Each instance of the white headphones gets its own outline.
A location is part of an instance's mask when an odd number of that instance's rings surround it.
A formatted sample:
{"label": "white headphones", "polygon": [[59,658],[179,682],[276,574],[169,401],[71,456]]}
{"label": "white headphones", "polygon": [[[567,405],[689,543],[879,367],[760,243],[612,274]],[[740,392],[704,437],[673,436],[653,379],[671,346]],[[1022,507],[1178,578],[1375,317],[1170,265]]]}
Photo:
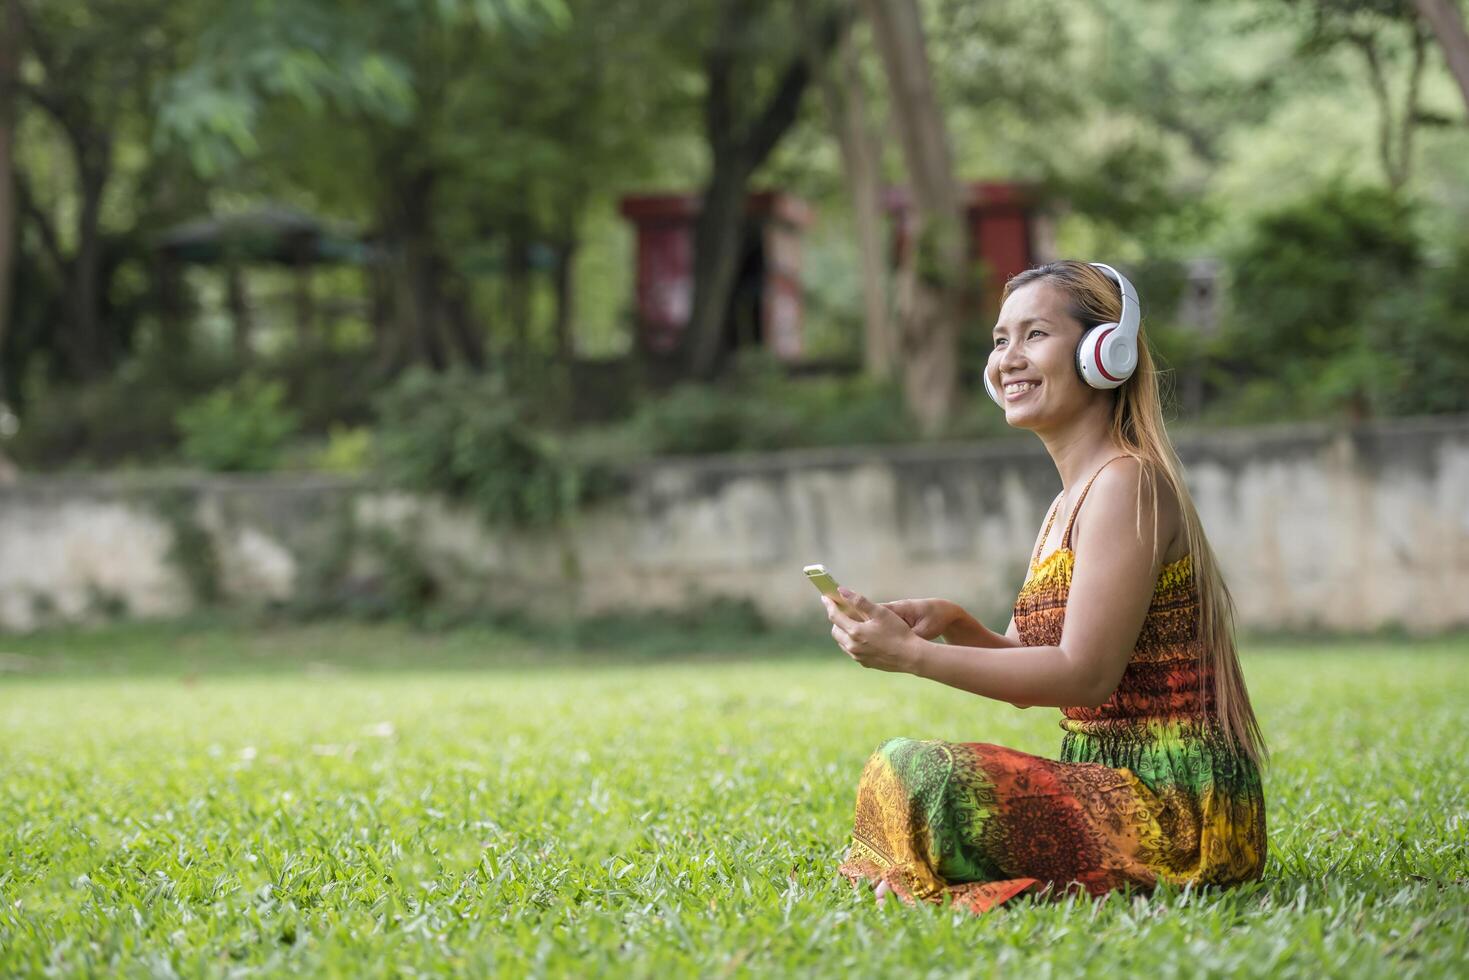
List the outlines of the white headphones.
{"label": "white headphones", "polygon": [[[1109,265],[1094,262],[1090,265],[1101,270],[1118,284],[1121,295],[1122,311],[1118,322],[1100,324],[1085,330],[1076,350],[1076,369],[1080,378],[1091,387],[1099,389],[1117,388],[1131,377],[1138,363],[1137,344],[1140,317],[1139,302],[1135,288],[1127,278]],[[991,382],[986,366],[984,381],[987,392],[997,405],[1004,406],[1003,397]]]}

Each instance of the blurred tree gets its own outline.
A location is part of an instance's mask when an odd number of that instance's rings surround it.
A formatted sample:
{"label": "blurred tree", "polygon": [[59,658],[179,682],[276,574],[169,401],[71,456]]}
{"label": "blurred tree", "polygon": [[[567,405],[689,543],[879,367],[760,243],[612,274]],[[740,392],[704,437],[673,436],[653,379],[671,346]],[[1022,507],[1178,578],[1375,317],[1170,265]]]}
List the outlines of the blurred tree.
{"label": "blurred tree", "polygon": [[322,195],[368,213],[379,234],[387,289],[379,295],[378,346],[385,368],[416,361],[442,368],[460,359],[476,366],[484,361],[483,332],[471,321],[466,284],[453,267],[443,243],[438,205],[449,166],[444,143],[457,137],[446,129],[446,108],[482,52],[487,32],[530,7],[527,17],[544,13],[548,4],[412,0],[388,5],[307,0],[241,3],[206,0],[213,9],[195,61],[174,81],[162,123],[165,134],[186,147],[202,173],[224,173],[261,150],[261,139],[280,118],[268,114],[286,103],[305,112],[283,116],[294,124],[278,135],[281,168],[316,189],[338,183]]}
{"label": "blurred tree", "polygon": [[1469,108],[1469,34],[1466,30],[1463,16],[1456,0],[1413,0],[1413,6],[1433,31],[1444,53],[1445,60],[1459,87],[1467,108]]}
{"label": "blurred tree", "polygon": [[[190,11],[186,6],[157,0],[56,0],[42,4],[9,0],[8,15],[18,21],[22,58],[14,84],[24,110],[34,110],[33,130],[40,146],[13,148],[22,155],[14,171],[16,199],[23,222],[34,236],[43,265],[58,284],[56,320],[42,325],[58,357],[58,370],[74,378],[97,378],[109,371],[132,342],[122,318],[109,324],[104,317],[110,279],[120,255],[109,254],[104,206],[109,187],[125,168],[131,180],[148,166],[120,163],[119,149],[146,151],[146,129],[154,108],[153,93],[182,44]],[[68,166],[55,168],[48,152],[53,138]],[[129,37],[129,44],[115,43],[118,36]]]}
{"label": "blurred tree", "polygon": [[[11,287],[14,271],[16,220],[14,186],[14,128],[16,120],[16,92],[19,79],[21,17],[18,0],[0,0],[0,357],[5,349],[11,310]],[[0,371],[0,405],[4,404],[6,393],[6,379]]]}
{"label": "blurred tree", "polygon": [[861,274],[864,321],[863,354],[865,373],[874,380],[887,380],[895,371],[898,360],[897,342],[888,312],[887,287],[887,258],[883,247],[882,144],[869,117],[869,100],[861,67],[862,50],[857,29],[847,31],[829,64],[818,74],[822,96],[842,158],[842,167],[853,212]]}
{"label": "blurred tree", "polygon": [[1310,196],[1259,218],[1248,241],[1232,256],[1234,294],[1243,300],[1231,316],[1226,345],[1241,382],[1259,382],[1294,400],[1284,410],[1299,411],[1318,395],[1344,402],[1351,413],[1360,419],[1371,411],[1370,395],[1385,377],[1395,379],[1395,340],[1374,349],[1372,308],[1378,299],[1415,291],[1423,264],[1421,243],[1414,229],[1413,206],[1396,192],[1376,187],[1351,187],[1335,181]]}
{"label": "blurred tree", "polygon": [[[1304,16],[1298,51],[1307,58],[1318,58],[1344,45],[1358,53],[1362,59],[1378,113],[1378,153],[1385,179],[1392,189],[1402,189],[1407,183],[1412,173],[1415,129],[1421,124],[1445,124],[1448,120],[1425,112],[1421,104],[1421,90],[1430,33],[1428,25],[1418,17],[1407,0],[1282,0],[1285,4]],[[1407,64],[1399,95],[1395,100],[1390,79],[1405,58]]]}
{"label": "blurred tree", "polygon": [[918,0],[864,0],[864,6],[887,76],[893,116],[906,164],[915,219],[910,262],[897,273],[899,345],[905,394],[909,410],[925,434],[939,432],[951,416],[957,393],[958,372],[957,349],[959,326],[970,284],[967,279],[962,204],[947,125],[935,93]]}
{"label": "blurred tree", "polygon": [[[750,180],[796,120],[800,104],[820,60],[827,58],[850,23],[850,8],[843,2],[829,7],[811,21],[810,33],[803,36],[802,20],[761,0],[718,0],[702,54],[704,73],[704,133],[710,153],[710,169],[695,227],[693,296],[685,343],[688,368],[695,377],[708,379],[719,367],[726,311],[735,285]],[[772,73],[775,79],[764,86],[758,82]]]}
{"label": "blurred tree", "polygon": [[[498,355],[521,364],[536,342],[538,277],[550,279],[550,352],[563,360],[572,356],[572,278],[582,216],[600,195],[648,169],[655,135],[648,127],[676,85],[653,67],[667,62],[657,5],[633,0],[603,6],[586,0],[409,0],[391,5],[329,3],[324,0],[245,4],[216,1],[220,11],[195,64],[174,84],[165,130],[190,148],[200,168],[249,187],[253,176],[240,160],[270,159],[270,175],[286,190],[309,191],[324,207],[362,217],[374,230],[383,260],[381,281],[373,283],[375,334],[381,368],[390,373],[410,363],[481,366]],[[487,312],[499,312],[499,331]]]}

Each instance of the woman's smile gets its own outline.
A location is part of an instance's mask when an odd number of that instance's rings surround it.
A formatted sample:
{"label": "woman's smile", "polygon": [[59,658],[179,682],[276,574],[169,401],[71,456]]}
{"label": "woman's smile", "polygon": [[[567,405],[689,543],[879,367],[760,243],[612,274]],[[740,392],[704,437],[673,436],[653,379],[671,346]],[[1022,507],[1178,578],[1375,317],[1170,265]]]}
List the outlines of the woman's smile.
{"label": "woman's smile", "polygon": [[1040,387],[1040,382],[1027,380],[1005,383],[1004,388],[1005,402],[1016,402]]}

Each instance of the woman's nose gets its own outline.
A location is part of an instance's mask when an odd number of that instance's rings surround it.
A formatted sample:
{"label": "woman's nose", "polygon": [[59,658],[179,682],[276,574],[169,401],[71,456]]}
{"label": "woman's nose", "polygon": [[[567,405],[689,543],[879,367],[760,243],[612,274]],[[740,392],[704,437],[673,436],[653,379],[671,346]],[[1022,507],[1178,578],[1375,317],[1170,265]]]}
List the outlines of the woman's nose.
{"label": "woman's nose", "polygon": [[1017,346],[1008,344],[999,350],[995,363],[1001,372],[1024,366],[1025,360]]}

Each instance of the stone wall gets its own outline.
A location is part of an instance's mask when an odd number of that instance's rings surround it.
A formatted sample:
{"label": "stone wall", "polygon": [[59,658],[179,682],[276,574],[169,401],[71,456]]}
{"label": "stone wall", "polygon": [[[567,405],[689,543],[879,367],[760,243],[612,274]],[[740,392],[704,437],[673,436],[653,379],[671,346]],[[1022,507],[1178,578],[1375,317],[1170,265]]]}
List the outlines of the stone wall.
{"label": "stone wall", "polygon": [[[186,474],[82,478],[34,477],[0,488],[0,627],[18,629],[124,611],[135,616],[175,615],[212,596],[237,605],[289,602],[326,587],[371,595],[388,580],[410,574],[454,604],[526,609],[540,616],[596,614],[599,610],[683,608],[717,597],[749,599],[774,620],[820,619],[822,610],[800,567],[820,560],[842,581],[879,600],[912,596],[950,596],[1002,630],[1045,510],[1061,483],[1039,441],[1024,436],[996,442],[791,452],[629,462],[629,495],[595,507],[560,532],[494,532],[464,510],[363,482],[316,476],[214,477]],[[1246,626],[1265,629],[1361,630],[1396,625],[1421,633],[1469,624],[1469,417],[1386,421],[1348,430],[1304,425],[1214,432],[1178,438],[1191,489]]]}

